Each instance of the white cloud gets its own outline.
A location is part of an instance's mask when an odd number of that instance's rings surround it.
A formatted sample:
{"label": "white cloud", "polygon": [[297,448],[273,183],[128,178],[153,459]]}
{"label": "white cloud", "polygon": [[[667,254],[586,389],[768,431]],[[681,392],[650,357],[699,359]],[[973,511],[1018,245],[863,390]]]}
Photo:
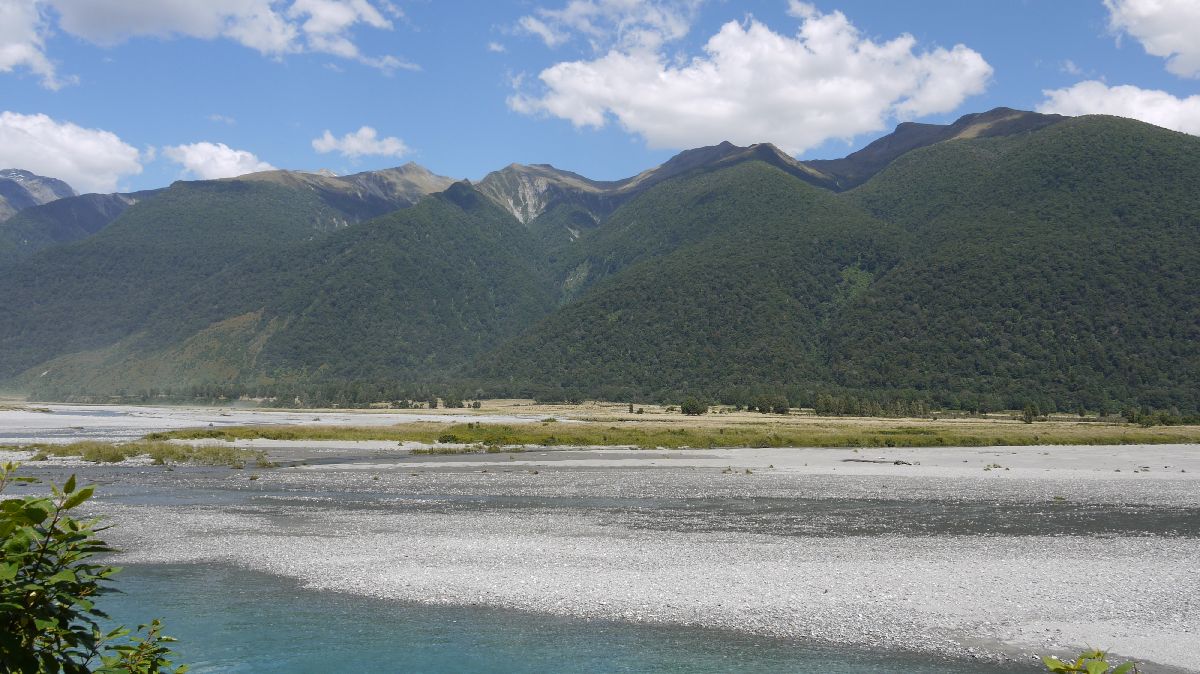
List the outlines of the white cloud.
{"label": "white cloud", "polygon": [[69,122],[59,122],[44,114],[27,115],[6,111],[0,113],[0,166],[25,169],[35,173],[64,180],[79,192],[110,192],[115,190],[121,177],[142,173],[139,151],[109,131],[81,127]]}
{"label": "white cloud", "polygon": [[502,44],[498,42],[492,41],[487,44],[487,51],[495,53],[502,53],[506,52],[506,47]]}
{"label": "white cloud", "polygon": [[379,138],[375,129],[368,126],[362,126],[359,130],[353,133],[348,133],[339,138],[335,138],[329,130],[325,130],[322,136],[312,141],[312,147],[318,152],[323,154],[335,151],[348,158],[356,158],[364,156],[385,156],[400,157],[409,153],[410,149],[403,141],[395,137],[389,137]]}
{"label": "white cloud", "polygon": [[1195,0],[1104,0],[1109,12],[1110,28],[1116,32],[1128,34],[1140,42],[1147,53],[1167,59],[1167,71],[1183,77],[1200,77],[1200,3]]}
{"label": "white cloud", "polygon": [[1143,89],[1132,85],[1110,86],[1100,81],[1085,81],[1068,88],[1044,91],[1045,99],[1038,107],[1039,112],[1055,113],[1067,115],[1108,114],[1136,119],[1167,128],[1200,136],[1200,94],[1181,99],[1165,91]]}
{"label": "white cloud", "polygon": [[56,91],[66,82],[58,77],[55,66],[45,54],[45,38],[49,28],[42,10],[37,0],[0,0],[0,72],[12,72],[20,66],[41,77],[42,86]]}
{"label": "white cloud", "polygon": [[1072,60],[1069,59],[1062,62],[1059,69],[1064,73],[1075,76],[1079,76],[1083,74],[1082,69]]}
{"label": "white cloud", "polygon": [[226,38],[271,57],[304,52],[324,53],[351,60],[388,72],[398,69],[418,69],[415,65],[391,55],[374,56],[363,54],[352,37],[355,30],[363,26],[379,30],[392,30],[392,18],[402,15],[388,0],[153,0],[0,0],[0,73],[22,66],[41,76],[44,86],[57,89],[62,83],[45,51],[45,39],[52,29],[48,17],[57,16],[59,29],[98,45],[114,45],[134,37],[151,36],[166,38],[181,36],[203,39]]}
{"label": "white cloud", "polygon": [[183,166],[189,175],[202,179],[214,179],[234,177],[251,173],[270,170],[276,168],[268,163],[262,161],[251,152],[231,148],[222,143],[198,142],[193,144],[164,147],[163,154],[170,160]]}
{"label": "white cloud", "polygon": [[656,49],[666,42],[679,39],[687,34],[702,0],[571,0],[560,9],[538,8],[535,13],[521,18],[518,22],[519,30],[538,37],[549,47],[556,47],[568,41],[573,33],[582,36],[598,51],[614,47],[629,49]]}
{"label": "white cloud", "polygon": [[727,23],[705,44],[703,55],[681,63],[650,49],[614,50],[592,61],[561,62],[539,73],[543,89],[538,95],[519,92],[508,99],[511,109],[528,114],[545,114],[569,120],[578,127],[603,127],[613,118],[628,131],[642,135],[652,148],[684,148],[727,140],[743,144],[769,140],[794,155],[832,138],[849,139],[861,133],[882,130],[892,118],[906,119],[953,111],[968,97],[984,91],[993,70],[980,54],[962,45],[915,52],[916,39],[906,34],[880,44],[862,35],[841,12],[822,14],[810,5],[793,1],[790,12],[802,21],[795,37],[781,35],[755,20]]}
{"label": "white cloud", "polygon": [[550,25],[538,18],[531,16],[525,16],[518,20],[518,25],[520,29],[529,34],[534,35],[542,39],[545,44],[550,47],[556,47],[566,42],[569,36],[565,32],[554,29]]}
{"label": "white cloud", "polygon": [[213,122],[220,123],[232,126],[237,124],[235,118],[217,113],[212,114],[208,115],[207,119]]}

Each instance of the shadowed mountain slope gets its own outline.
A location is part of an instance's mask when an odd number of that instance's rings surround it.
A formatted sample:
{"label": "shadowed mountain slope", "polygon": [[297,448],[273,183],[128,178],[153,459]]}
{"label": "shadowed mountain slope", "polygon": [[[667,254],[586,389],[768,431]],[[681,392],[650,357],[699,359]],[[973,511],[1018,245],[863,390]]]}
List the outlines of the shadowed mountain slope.
{"label": "shadowed mountain slope", "polygon": [[668,182],[631,201],[579,244],[580,264],[564,276],[575,301],[480,363],[478,372],[542,395],[593,394],[653,396],[690,391],[737,402],[749,388],[781,390],[807,404],[819,390],[930,399],[942,404],[998,410],[1037,401],[1044,410],[1084,405],[1093,410],[1132,402],[1158,407],[1200,408],[1200,277],[1188,271],[1200,266],[1200,139],[1129,120],[1088,116],[1009,136],[966,138],[910,151],[857,190],[834,196],[756,162]]}
{"label": "shadowed mountain slope", "polygon": [[803,164],[830,177],[831,181],[824,185],[838,191],[850,189],[865,182],[905,153],[945,141],[1024,134],[1056,123],[1068,118],[1058,115],[1050,115],[1016,110],[1001,107],[984,113],[965,115],[949,125],[926,124],[909,122],[901,123],[894,131],[844,158],[832,160],[807,160]]}
{"label": "shadowed mountain slope", "polygon": [[[374,379],[397,377],[422,378],[467,361],[545,315],[553,306],[552,282],[533,261],[541,256],[540,247],[520,223],[465,184],[458,184],[409,208],[339,230],[310,236],[278,236],[273,244],[212,266],[202,280],[172,288],[174,294],[136,321],[112,327],[102,339],[78,340],[59,350],[68,352],[38,364],[21,378],[27,387],[53,395],[101,389],[114,390],[176,389],[208,384]],[[250,190],[278,191],[279,186],[244,183]]]}
{"label": "shadowed mountain slope", "polygon": [[27,257],[40,250],[54,245],[73,242],[95,234],[115,220],[132,204],[153,196],[161,190],[154,190],[127,194],[87,194],[63,198],[41,205],[29,207],[0,223],[0,263]]}
{"label": "shadowed mountain slope", "polygon": [[628,204],[582,243],[590,253],[567,282],[594,285],[573,302],[481,362],[476,373],[552,397],[586,391],[616,398],[690,389],[709,391],[756,382],[811,382],[823,377],[826,358],[821,338],[825,323],[843,302],[849,301],[861,283],[893,265],[903,244],[903,231],[873,219],[859,209],[772,166],[754,161],[664,182]]}

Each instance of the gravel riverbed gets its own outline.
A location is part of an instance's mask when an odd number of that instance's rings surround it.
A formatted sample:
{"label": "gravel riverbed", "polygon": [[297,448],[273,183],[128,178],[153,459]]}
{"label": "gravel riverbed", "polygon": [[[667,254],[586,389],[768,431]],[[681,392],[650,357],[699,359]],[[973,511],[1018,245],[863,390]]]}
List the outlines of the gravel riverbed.
{"label": "gravel riverbed", "polygon": [[127,466],[38,465],[49,477],[72,469],[101,484],[96,512],[112,520],[108,538],[123,549],[118,563],[225,563],[299,579],[309,587],[429,604],[483,605],[589,618],[697,625],[832,643],[1025,661],[1038,654],[1070,655],[1090,645],[1149,662],[1151,672],[1200,671],[1200,484],[1200,449],[1194,446],[1079,448],[1064,447],[882,450],[751,449],[661,452],[588,449],[488,455],[412,456],[400,449],[349,443],[338,446],[279,446],[272,456],[302,465],[258,471]]}

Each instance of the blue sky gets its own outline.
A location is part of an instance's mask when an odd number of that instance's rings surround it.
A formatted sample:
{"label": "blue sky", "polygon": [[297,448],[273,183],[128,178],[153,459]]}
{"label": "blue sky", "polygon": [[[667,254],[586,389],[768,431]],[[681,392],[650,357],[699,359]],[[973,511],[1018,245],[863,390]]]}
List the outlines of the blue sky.
{"label": "blue sky", "polygon": [[773,142],[803,158],[843,156],[907,119],[940,123],[998,106],[1077,113],[1104,112],[1139,118],[1190,133],[1200,133],[1200,33],[1200,3],[1190,0],[924,0],[918,4],[883,1],[560,0],[472,3],[424,0],[161,0],[152,11],[139,0],[0,0],[0,167],[15,166],[66,179],[85,191],[158,187],[180,178],[212,177],[270,167],[355,172],[415,161],[440,174],[476,179],[511,162],[549,163],[599,179],[623,178],[661,162],[681,149],[719,142]]}

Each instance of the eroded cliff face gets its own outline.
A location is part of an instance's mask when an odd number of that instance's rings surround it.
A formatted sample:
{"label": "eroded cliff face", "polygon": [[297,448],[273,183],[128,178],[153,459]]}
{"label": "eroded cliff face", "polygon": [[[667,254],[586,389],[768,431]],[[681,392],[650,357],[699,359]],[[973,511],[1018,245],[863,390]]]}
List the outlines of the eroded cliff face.
{"label": "eroded cliff face", "polygon": [[547,165],[536,165],[532,166],[514,164],[489,174],[476,186],[479,191],[508,211],[521,222],[527,225],[558,203],[566,201],[594,202],[606,192],[607,184],[589,180],[566,171],[561,171]]}

